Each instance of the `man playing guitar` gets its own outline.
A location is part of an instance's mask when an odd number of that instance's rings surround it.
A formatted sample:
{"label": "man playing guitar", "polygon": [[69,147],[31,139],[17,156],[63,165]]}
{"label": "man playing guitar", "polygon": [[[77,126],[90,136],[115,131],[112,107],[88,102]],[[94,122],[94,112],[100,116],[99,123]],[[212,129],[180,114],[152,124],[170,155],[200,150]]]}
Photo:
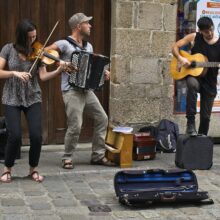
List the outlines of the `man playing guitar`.
{"label": "man playing guitar", "polygon": [[[189,75],[186,77],[187,89],[186,108],[186,112],[187,124],[186,133],[193,136],[197,135],[195,123],[196,108],[197,102],[197,93],[200,93],[201,100],[200,109],[200,123],[198,133],[207,135],[208,133],[211,113],[214,100],[217,93],[217,83],[218,67],[213,68],[208,68],[206,74],[200,77],[196,77]],[[172,47],[172,53],[184,68],[189,68],[192,62],[185,57],[180,54],[180,48],[185,45],[192,44],[191,54],[195,54],[200,53],[207,57],[208,61],[215,62],[220,61],[220,41],[219,37],[214,35],[214,25],[212,20],[208,17],[201,17],[197,23],[199,30],[198,32],[189,34],[175,43]]]}

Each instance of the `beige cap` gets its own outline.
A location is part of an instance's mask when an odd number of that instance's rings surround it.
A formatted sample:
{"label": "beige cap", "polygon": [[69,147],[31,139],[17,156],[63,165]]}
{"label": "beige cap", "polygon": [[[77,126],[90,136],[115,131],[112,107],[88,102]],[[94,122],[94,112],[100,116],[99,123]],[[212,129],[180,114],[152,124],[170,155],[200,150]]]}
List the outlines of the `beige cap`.
{"label": "beige cap", "polygon": [[71,29],[75,28],[77,25],[78,24],[82,24],[80,23],[86,22],[92,19],[94,17],[87,17],[85,14],[81,13],[77,13],[73,15],[69,20],[69,25]]}

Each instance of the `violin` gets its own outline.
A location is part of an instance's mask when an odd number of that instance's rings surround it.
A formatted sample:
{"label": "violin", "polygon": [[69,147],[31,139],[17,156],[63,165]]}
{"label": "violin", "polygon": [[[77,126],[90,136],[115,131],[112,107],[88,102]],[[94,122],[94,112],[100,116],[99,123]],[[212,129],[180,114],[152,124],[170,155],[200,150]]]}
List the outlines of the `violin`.
{"label": "violin", "polygon": [[[32,52],[27,58],[30,60],[40,59],[43,63],[47,65],[51,65],[55,63],[55,62],[59,62],[62,60],[59,57],[59,53],[55,50],[42,50],[43,46],[40,42],[37,41],[33,43],[32,47],[33,51]],[[76,67],[71,64],[67,67],[66,71],[68,72],[72,72],[77,70],[77,67]]]}
{"label": "violin", "polygon": [[49,65],[54,64],[52,63],[58,62],[60,61],[59,57],[59,53],[55,50],[44,50],[42,51],[43,46],[42,45],[40,42],[37,41],[33,43],[32,47],[33,51],[32,52],[27,58],[32,61],[36,59],[39,55],[39,58],[44,64]]}
{"label": "violin", "polygon": [[[35,41],[32,46],[33,50],[31,54],[27,57],[30,60],[34,60],[34,62],[29,71],[30,74],[39,59],[41,59],[42,62],[48,65],[52,64],[55,62],[60,62],[61,60],[59,57],[59,53],[55,50],[46,50],[44,49],[49,39],[57,26],[59,22],[60,21],[57,21],[53,28],[43,46],[39,41]],[[66,70],[64,71],[71,72],[75,72],[77,69],[77,67],[72,65],[68,65]]]}

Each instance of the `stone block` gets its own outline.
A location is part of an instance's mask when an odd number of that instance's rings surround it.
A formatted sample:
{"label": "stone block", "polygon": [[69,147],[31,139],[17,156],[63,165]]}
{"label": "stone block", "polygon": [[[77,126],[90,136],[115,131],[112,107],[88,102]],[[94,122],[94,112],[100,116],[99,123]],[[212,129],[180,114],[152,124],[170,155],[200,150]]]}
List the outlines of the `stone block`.
{"label": "stone block", "polygon": [[162,100],[160,112],[160,118],[163,119],[163,118],[172,119],[173,117],[174,105],[174,101],[172,97],[168,98],[164,98],[164,97],[160,100]]}
{"label": "stone block", "polygon": [[130,28],[132,27],[133,13],[133,2],[118,1],[114,7],[115,7],[115,13],[114,11],[115,17],[113,20],[113,27],[120,28]]}
{"label": "stone block", "polygon": [[110,91],[111,96],[112,98],[121,99],[134,99],[138,97],[139,98],[145,98],[146,94],[146,92],[145,85],[133,84],[119,84],[121,85],[115,84],[111,84]]}
{"label": "stone block", "polygon": [[157,57],[168,57],[171,52],[171,47],[174,42],[175,42],[175,38],[176,36],[174,30],[173,32],[157,31],[153,31],[152,43],[151,50],[153,55]]}
{"label": "stone block", "polygon": [[154,99],[156,100],[150,99],[144,99],[122,100],[110,99],[110,121],[114,122],[118,122],[124,124],[134,123],[149,122],[159,120],[160,114],[160,99]]}
{"label": "stone block", "polygon": [[159,83],[160,80],[158,70],[158,59],[152,58],[135,57],[132,59],[131,72],[131,82],[134,83],[151,83],[149,84]]}
{"label": "stone block", "polygon": [[116,55],[131,56],[145,56],[149,55],[150,41],[150,31],[143,30],[119,29],[113,29],[112,32],[112,42],[114,42],[114,44],[112,44],[112,55],[118,54]]}
{"label": "stone block", "polygon": [[177,6],[176,4],[172,5],[168,4],[170,5],[165,5],[164,8],[164,26],[163,24],[165,31],[176,31],[176,24],[177,10]]}
{"label": "stone block", "polygon": [[159,2],[159,3],[168,4],[174,5],[178,3],[178,0],[155,0]]}
{"label": "stone block", "polygon": [[161,74],[163,82],[162,81],[163,85],[174,85],[174,82],[172,76],[171,78],[170,69],[170,60],[166,59],[160,59],[160,60],[159,64],[160,63],[159,67],[160,65],[160,69],[159,71]]}
{"label": "stone block", "polygon": [[116,26],[116,12],[117,0],[111,0],[111,28],[115,28]]}
{"label": "stone block", "polygon": [[145,86],[146,92],[146,97],[149,98],[154,99],[163,97],[162,96],[162,91],[161,86],[160,86],[157,84],[149,84]]}
{"label": "stone block", "polygon": [[113,56],[111,59],[111,81],[116,84],[124,83],[128,83],[130,80],[130,63],[128,58],[121,56]]}
{"label": "stone block", "polygon": [[154,4],[148,3],[144,2],[146,3],[140,3],[139,16],[139,23],[138,27],[142,29],[152,30],[160,30],[162,27],[162,5],[158,4]]}

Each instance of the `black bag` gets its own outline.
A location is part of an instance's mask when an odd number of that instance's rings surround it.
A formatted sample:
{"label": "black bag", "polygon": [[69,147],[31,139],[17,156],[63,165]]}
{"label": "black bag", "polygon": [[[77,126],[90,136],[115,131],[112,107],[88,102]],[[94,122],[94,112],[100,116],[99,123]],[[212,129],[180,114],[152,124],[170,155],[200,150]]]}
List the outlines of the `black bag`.
{"label": "black bag", "polygon": [[5,117],[0,117],[0,160],[4,159],[4,154],[5,148],[7,141],[7,136],[8,138],[7,132],[5,120]]}
{"label": "black bag", "polygon": [[139,131],[140,132],[147,132],[148,133],[149,132],[152,137],[156,138],[158,133],[158,128],[154,126],[150,125],[151,126],[145,126],[140,128]]}
{"label": "black bag", "polygon": [[177,147],[175,161],[176,166],[180,168],[189,169],[193,170],[196,169],[206,170],[211,168],[213,163],[213,142],[210,137],[208,137],[204,135],[193,136],[185,135],[179,135],[177,143]]}
{"label": "black bag", "polygon": [[155,203],[181,203],[206,204],[213,204],[213,200],[209,199],[208,192],[204,191],[198,191],[198,185],[196,176],[193,171],[185,170],[124,170],[116,173],[114,179],[114,186],[116,195],[119,199],[119,202],[125,205],[133,206],[137,206],[148,205]]}
{"label": "black bag", "polygon": [[179,128],[177,123],[171,121],[166,119],[162,119],[159,124],[158,127],[152,126],[147,126],[140,128],[139,132],[150,132],[151,135],[155,138],[157,142],[156,149],[157,151],[161,151],[167,153],[172,153],[176,151],[176,146],[177,140],[179,133]]}
{"label": "black bag", "polygon": [[166,153],[171,153],[176,151],[176,146],[177,140],[179,133],[179,128],[177,123],[176,125],[176,123],[166,119],[162,119],[159,124],[157,128],[157,134],[156,138],[157,142],[157,147],[156,145],[157,150],[162,151]]}

